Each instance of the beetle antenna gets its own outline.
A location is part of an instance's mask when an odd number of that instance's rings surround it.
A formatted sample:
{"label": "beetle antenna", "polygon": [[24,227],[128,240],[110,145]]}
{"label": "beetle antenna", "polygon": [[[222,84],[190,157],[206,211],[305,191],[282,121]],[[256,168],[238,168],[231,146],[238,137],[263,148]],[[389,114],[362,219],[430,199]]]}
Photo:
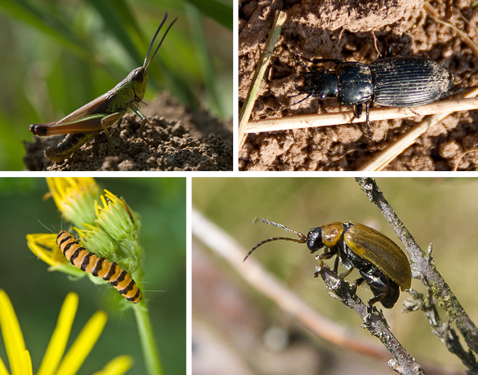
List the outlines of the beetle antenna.
{"label": "beetle antenna", "polygon": [[147,53],[144,61],[143,66],[147,71],[151,62],[155,56],[166,36],[174,23],[176,22],[177,18],[174,19],[165,32],[154,53],[149,61],[148,62],[148,57],[152,47],[159,32],[166,20],[168,15],[168,13],[166,13],[154,36],[152,40]]}
{"label": "beetle antenna", "polygon": [[260,218],[255,218],[252,223],[262,222],[269,225],[278,227],[284,230],[291,232],[295,234],[299,237],[298,239],[286,237],[274,237],[264,240],[260,242],[249,251],[243,261],[244,261],[259,247],[266,243],[278,240],[285,240],[300,243],[304,243],[307,241],[307,237],[302,233],[289,228],[282,224],[273,222],[266,219]]}
{"label": "beetle antenna", "polygon": [[259,247],[266,243],[278,240],[286,240],[295,242],[299,243],[303,243],[305,241],[301,238],[299,239],[284,237],[273,237],[268,239],[267,239],[260,242],[249,251],[243,261],[244,261]]}
{"label": "beetle antenna", "polygon": [[291,232],[295,234],[301,239],[304,240],[301,242],[305,242],[307,238],[303,233],[296,231],[282,224],[270,221],[266,219],[262,218],[255,218],[253,221],[254,224],[258,222],[261,222],[269,225],[278,227],[284,230]]}

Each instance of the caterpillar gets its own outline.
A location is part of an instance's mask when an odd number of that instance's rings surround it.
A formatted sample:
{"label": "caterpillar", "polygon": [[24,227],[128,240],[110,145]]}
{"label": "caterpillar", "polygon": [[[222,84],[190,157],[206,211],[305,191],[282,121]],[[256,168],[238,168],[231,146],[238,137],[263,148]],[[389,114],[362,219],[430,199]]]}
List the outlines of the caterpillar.
{"label": "caterpillar", "polygon": [[133,303],[137,303],[141,300],[142,295],[134,280],[117,264],[95,254],[90,252],[81,246],[68,232],[63,230],[58,233],[57,239],[57,243],[64,256],[76,267],[97,277],[101,277],[105,280],[109,281],[112,286],[129,301]]}

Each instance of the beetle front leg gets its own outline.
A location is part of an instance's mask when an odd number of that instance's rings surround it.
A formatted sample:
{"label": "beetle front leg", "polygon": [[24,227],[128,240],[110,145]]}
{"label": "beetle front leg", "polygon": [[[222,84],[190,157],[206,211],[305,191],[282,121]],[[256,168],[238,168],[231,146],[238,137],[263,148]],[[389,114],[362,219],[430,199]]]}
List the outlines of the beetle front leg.
{"label": "beetle front leg", "polygon": [[361,277],[354,281],[355,282],[351,284],[351,287],[354,293],[356,293],[357,287],[359,286],[365,281],[363,277]]}
{"label": "beetle front leg", "polygon": [[[314,273],[314,277],[318,277],[320,273],[324,270],[324,261],[322,260],[326,260],[332,258],[335,254],[334,252],[328,251],[328,248],[325,248],[325,251],[322,253],[318,255],[317,255],[315,259],[318,260],[319,264],[319,267],[316,267],[316,271]],[[334,274],[336,275],[337,273],[335,270]]]}

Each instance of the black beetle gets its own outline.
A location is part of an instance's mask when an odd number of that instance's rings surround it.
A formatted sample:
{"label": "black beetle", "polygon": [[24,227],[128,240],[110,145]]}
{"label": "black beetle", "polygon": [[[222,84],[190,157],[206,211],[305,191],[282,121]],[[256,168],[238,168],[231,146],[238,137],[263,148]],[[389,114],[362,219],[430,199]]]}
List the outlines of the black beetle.
{"label": "black beetle", "polygon": [[268,242],[279,240],[287,240],[300,243],[306,243],[309,249],[313,253],[325,247],[325,251],[316,257],[321,268],[324,264],[322,260],[331,258],[336,255],[334,270],[337,274],[339,261],[348,270],[339,277],[343,279],[356,267],[362,277],[355,281],[355,285],[360,285],[364,280],[368,285],[375,296],[368,301],[369,310],[375,302],[380,302],[386,308],[392,308],[399,298],[400,290],[410,289],[411,283],[411,272],[410,265],[406,256],[400,248],[393,241],[377,230],[358,223],[344,223],[339,221],[311,229],[306,236],[283,225],[263,219],[256,219],[267,224],[279,227],[296,234],[299,239],[284,237],[275,237],[262,241],[250,250],[244,260],[248,257],[260,246]]}
{"label": "black beetle", "polygon": [[334,59],[320,59],[306,60],[314,64],[333,63],[336,67],[332,70],[327,70],[323,66],[311,67],[301,61],[296,60],[308,70],[302,76],[304,85],[295,87],[300,93],[309,95],[292,105],[300,103],[310,97],[317,97],[321,99],[336,98],[339,103],[346,105],[354,105],[355,118],[360,118],[364,103],[366,107],[366,122],[369,126],[369,110],[371,101],[381,106],[396,107],[413,107],[423,105],[451,95],[461,90],[461,88],[453,88],[453,76],[446,68],[434,61],[426,58],[413,56],[396,56],[377,59],[368,65],[357,62],[344,62]]}

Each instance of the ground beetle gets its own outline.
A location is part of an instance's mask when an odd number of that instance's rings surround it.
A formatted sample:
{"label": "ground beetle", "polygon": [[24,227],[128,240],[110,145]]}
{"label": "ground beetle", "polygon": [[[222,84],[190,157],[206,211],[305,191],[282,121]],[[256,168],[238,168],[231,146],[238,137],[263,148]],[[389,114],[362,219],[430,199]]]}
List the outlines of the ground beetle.
{"label": "ground beetle", "polygon": [[379,301],[386,308],[392,308],[399,297],[400,289],[405,290],[411,287],[411,272],[410,265],[406,256],[400,248],[394,242],[379,231],[361,224],[352,222],[344,223],[339,221],[311,229],[307,236],[278,223],[271,222],[265,219],[255,219],[259,221],[284,229],[297,235],[299,239],[284,237],[275,237],[264,240],[251,249],[244,260],[248,257],[260,246],[268,242],[279,240],[287,240],[300,243],[306,243],[309,249],[313,253],[325,247],[325,251],[317,257],[320,267],[324,265],[323,260],[331,258],[336,255],[334,270],[337,274],[339,262],[348,270],[339,277],[344,278],[352,272],[353,268],[357,268],[361,276],[353,285],[359,285],[365,281],[375,296],[368,301],[368,308],[371,309],[372,305]]}
{"label": "ground beetle", "polygon": [[434,61],[423,57],[407,56],[397,56],[377,59],[368,65],[356,62],[344,62],[334,59],[319,59],[307,60],[315,64],[332,63],[336,66],[333,70],[327,70],[323,66],[311,67],[300,61],[298,62],[308,70],[302,76],[304,85],[295,87],[301,93],[297,95],[306,94],[308,95],[293,105],[297,104],[311,97],[318,97],[319,99],[336,98],[339,103],[347,105],[354,105],[355,118],[360,118],[362,113],[362,106],[365,102],[366,110],[366,122],[369,126],[369,110],[371,101],[381,106],[396,107],[413,107],[423,105],[451,95],[461,90],[453,87],[453,76],[446,68]]}

